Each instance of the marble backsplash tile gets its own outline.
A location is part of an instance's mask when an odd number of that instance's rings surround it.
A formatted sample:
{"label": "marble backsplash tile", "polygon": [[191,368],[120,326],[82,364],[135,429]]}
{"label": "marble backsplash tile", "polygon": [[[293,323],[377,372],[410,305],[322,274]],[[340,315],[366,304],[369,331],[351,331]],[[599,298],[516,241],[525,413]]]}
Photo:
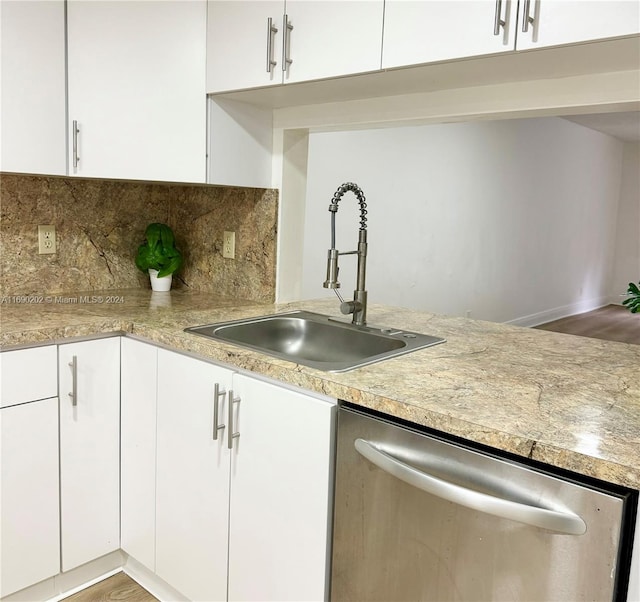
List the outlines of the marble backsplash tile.
{"label": "marble backsplash tile", "polygon": [[[169,224],[175,232],[177,246],[184,255],[184,266],[174,276],[173,288],[205,291],[263,302],[273,302],[275,297],[276,239],[278,194],[276,190],[198,185],[171,184],[8,174],[0,174],[0,290],[3,295],[150,287],[148,278],[135,267],[134,257],[148,223],[161,222]],[[37,227],[42,224],[52,224],[56,226],[57,253],[49,255],[38,255]],[[236,231],[236,258],[232,260],[221,257],[224,230]]]}

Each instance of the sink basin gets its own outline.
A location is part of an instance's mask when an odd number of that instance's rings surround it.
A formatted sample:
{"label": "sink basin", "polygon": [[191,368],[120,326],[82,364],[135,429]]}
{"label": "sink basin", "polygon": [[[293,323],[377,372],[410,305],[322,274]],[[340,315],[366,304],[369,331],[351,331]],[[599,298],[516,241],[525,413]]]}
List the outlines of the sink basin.
{"label": "sink basin", "polygon": [[285,313],[187,328],[185,331],[246,348],[317,369],[332,372],[343,372],[444,342],[441,338],[393,328],[378,328],[366,326],[357,326],[320,314],[304,311],[294,311]]}

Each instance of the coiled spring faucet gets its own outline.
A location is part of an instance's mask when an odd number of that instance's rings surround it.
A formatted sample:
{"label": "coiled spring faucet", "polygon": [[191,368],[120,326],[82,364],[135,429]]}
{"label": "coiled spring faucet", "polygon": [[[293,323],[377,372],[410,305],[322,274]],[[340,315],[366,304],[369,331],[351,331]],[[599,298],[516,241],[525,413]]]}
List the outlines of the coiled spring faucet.
{"label": "coiled spring faucet", "polygon": [[[362,326],[366,324],[367,293],[365,289],[367,245],[366,215],[367,213],[364,193],[359,186],[350,182],[341,184],[334,194],[329,207],[331,214],[331,247],[328,252],[327,269],[326,279],[323,286],[334,290],[341,303],[340,309],[343,314],[353,314],[352,324]],[[339,252],[335,247],[335,220],[339,202],[347,191],[352,191],[356,196],[360,206],[360,224],[357,250],[348,252]],[[341,255],[350,255],[356,253],[358,257],[356,286],[353,301],[345,301],[337,289],[341,287],[338,278],[339,267],[337,258]]]}

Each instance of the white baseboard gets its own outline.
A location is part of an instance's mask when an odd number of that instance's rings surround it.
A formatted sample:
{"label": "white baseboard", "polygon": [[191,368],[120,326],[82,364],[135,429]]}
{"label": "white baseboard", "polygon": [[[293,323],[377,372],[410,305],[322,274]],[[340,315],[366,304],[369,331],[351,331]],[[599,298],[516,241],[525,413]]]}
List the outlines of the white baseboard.
{"label": "white baseboard", "polygon": [[159,600],[169,602],[188,602],[188,599],[173,588],[153,572],[131,557],[125,554],[125,560],[123,566],[123,571],[136,582]]}
{"label": "white baseboard", "polygon": [[123,552],[118,550],[69,571],[62,573],[2,598],[2,602],[34,602],[39,601],[56,602],[112,575],[120,571],[123,563]]}
{"label": "white baseboard", "polygon": [[610,304],[620,304],[622,300],[618,297],[604,296],[602,297],[586,300],[563,306],[524,316],[505,322],[507,324],[527,327],[531,327],[574,315],[594,310]]}

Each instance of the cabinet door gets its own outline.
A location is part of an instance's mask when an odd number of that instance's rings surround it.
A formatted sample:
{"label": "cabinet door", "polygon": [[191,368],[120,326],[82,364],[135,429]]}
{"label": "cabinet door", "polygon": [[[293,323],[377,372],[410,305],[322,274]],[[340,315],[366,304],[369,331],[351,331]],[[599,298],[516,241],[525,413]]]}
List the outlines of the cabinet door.
{"label": "cabinet door", "polygon": [[[119,536],[120,524],[119,504],[120,500],[119,476],[120,392],[120,338],[114,337],[59,346],[60,446],[62,570],[66,571],[120,548]],[[74,400],[68,393],[74,392],[72,366],[75,356],[77,375]]]}
{"label": "cabinet door", "polygon": [[[208,5],[207,50],[207,93],[265,86],[282,83],[282,20],[284,9],[284,0],[209,0]],[[269,18],[275,31],[268,29]]]}
{"label": "cabinet door", "polygon": [[285,74],[284,82],[295,82],[379,70],[381,61],[384,2],[380,0],[286,0],[286,12],[289,24],[294,28],[288,33],[287,53],[291,61]]}
{"label": "cabinet door", "polygon": [[68,36],[68,59],[69,123],[78,122],[78,166],[73,168],[73,127],[69,128],[70,174],[80,176],[196,182],[205,182],[206,129],[205,61],[206,57],[206,0],[93,1],[70,0],[67,4]]}
{"label": "cabinet door", "polygon": [[54,398],[5,408],[0,411],[0,468],[1,490],[0,535],[1,545],[0,596],[4,596],[34,584],[60,572],[58,429],[58,398]]}
{"label": "cabinet door", "polygon": [[[557,45],[640,33],[640,3],[636,0],[530,0],[528,14],[525,14],[524,0],[521,0],[517,46],[518,50]],[[534,20],[528,24],[528,32],[522,32],[526,17]]]}
{"label": "cabinet door", "polygon": [[425,1],[403,0],[386,0],[385,7],[384,34],[382,67],[387,68],[479,55],[513,51],[515,46],[515,32],[517,5],[516,1],[502,0],[499,19],[505,23],[495,31],[498,3],[494,0],[463,0],[459,1],[441,0]]}
{"label": "cabinet door", "polygon": [[1,0],[0,5],[0,62],[1,66],[0,171],[61,175],[66,175],[66,134],[65,130],[66,110],[65,67],[65,2],[61,0],[43,0],[26,2],[22,0]]}
{"label": "cabinet door", "polygon": [[[217,439],[214,439],[214,393],[216,383],[220,392],[227,390],[231,383],[231,371],[175,353],[159,349],[158,354],[157,462],[156,541],[156,573],[190,600],[226,600],[227,582],[227,558],[229,491],[229,455],[223,429],[217,430]],[[218,424],[225,424],[226,397],[220,394]]]}
{"label": "cabinet door", "polygon": [[0,407],[8,406],[57,396],[57,346],[52,345],[4,352],[0,353]]}
{"label": "cabinet door", "polygon": [[233,441],[231,476],[231,501],[229,547],[229,600],[295,601],[327,599],[328,559],[330,540],[330,509],[332,504],[334,403],[245,376],[234,374],[234,395],[242,400],[235,405],[233,430],[240,435]]}
{"label": "cabinet door", "polygon": [[156,425],[157,347],[124,337],[121,342],[121,548],[153,572],[155,565]]}

